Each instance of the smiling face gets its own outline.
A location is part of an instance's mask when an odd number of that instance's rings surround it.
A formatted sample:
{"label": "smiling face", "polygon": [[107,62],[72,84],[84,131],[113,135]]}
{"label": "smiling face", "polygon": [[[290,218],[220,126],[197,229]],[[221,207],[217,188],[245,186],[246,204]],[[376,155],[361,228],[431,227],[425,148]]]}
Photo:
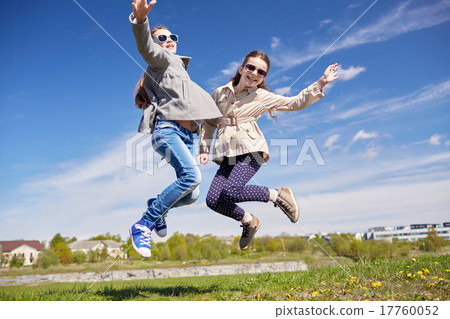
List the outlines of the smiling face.
{"label": "smiling face", "polygon": [[[264,81],[264,76],[258,73],[259,69],[267,73],[268,69],[268,65],[265,61],[258,57],[250,57],[243,66],[240,67],[239,72],[241,75],[237,88],[239,90],[252,88],[256,87]],[[255,67],[253,71],[249,69],[246,65],[251,65]]]}
{"label": "smiling face", "polygon": [[[161,43],[157,40],[154,42],[156,43],[162,47],[166,49],[167,49],[174,54],[176,54],[177,48],[177,43],[173,41],[168,37],[168,40],[162,43]],[[172,34],[169,30],[164,29],[160,29],[156,31],[155,31],[153,35],[153,38],[159,35],[164,35],[168,36]]]}

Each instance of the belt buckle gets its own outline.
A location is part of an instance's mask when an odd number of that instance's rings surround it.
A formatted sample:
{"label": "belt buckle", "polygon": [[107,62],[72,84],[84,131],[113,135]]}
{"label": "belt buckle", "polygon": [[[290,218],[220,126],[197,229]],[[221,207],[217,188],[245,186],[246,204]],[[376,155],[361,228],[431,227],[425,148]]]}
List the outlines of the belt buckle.
{"label": "belt buckle", "polygon": [[230,118],[230,122],[232,126],[237,126],[238,123],[237,118],[236,116],[233,116]]}

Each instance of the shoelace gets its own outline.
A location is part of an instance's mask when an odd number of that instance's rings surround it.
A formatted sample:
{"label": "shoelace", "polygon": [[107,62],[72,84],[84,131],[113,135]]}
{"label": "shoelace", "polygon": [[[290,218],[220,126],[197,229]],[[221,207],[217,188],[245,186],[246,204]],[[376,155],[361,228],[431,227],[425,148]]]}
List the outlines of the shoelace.
{"label": "shoelace", "polygon": [[250,223],[246,224],[239,226],[244,228],[243,229],[242,237],[248,237],[250,232]]}
{"label": "shoelace", "polygon": [[155,223],[156,226],[160,227],[165,225],[165,219],[166,218],[162,217],[158,219]]}
{"label": "shoelace", "polygon": [[139,235],[141,235],[139,238],[139,243],[143,245],[150,246],[151,236],[151,231],[148,227],[141,225],[136,225],[135,227],[143,232]]}

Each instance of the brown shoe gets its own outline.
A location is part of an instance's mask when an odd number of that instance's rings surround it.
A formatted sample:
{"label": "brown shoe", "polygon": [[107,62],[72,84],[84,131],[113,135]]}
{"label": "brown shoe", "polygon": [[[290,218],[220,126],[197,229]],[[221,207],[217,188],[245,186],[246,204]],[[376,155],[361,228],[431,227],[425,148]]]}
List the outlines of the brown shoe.
{"label": "brown shoe", "polygon": [[257,232],[261,225],[261,222],[252,214],[251,213],[252,219],[249,223],[243,224],[240,226],[244,228],[243,229],[242,235],[240,241],[240,249],[243,250],[247,249],[252,243],[254,238],[255,233]]}
{"label": "brown shoe", "polygon": [[276,189],[278,192],[278,196],[274,204],[276,208],[278,206],[285,213],[292,223],[296,223],[298,221],[299,215],[299,209],[293,193],[291,189],[287,188],[279,188],[281,189]]}

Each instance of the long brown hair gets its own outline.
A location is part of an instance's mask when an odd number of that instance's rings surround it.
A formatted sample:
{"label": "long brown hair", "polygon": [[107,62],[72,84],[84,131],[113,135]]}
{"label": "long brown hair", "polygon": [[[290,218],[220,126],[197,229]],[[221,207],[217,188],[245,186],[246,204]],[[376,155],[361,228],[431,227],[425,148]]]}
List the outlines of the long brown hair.
{"label": "long brown hair", "polygon": [[[233,86],[237,86],[240,80],[241,76],[239,72],[240,68],[245,66],[250,58],[253,57],[259,58],[263,60],[266,64],[267,68],[266,72],[268,73],[270,68],[270,59],[264,52],[256,50],[247,54],[243,62],[240,67],[237,71],[234,77],[230,78],[230,82],[231,80]],[[258,88],[261,88],[267,90],[269,89],[265,82],[265,78],[258,86]]]}
{"label": "long brown hair", "polygon": [[[144,81],[146,73],[145,71],[135,87],[134,92],[135,100],[135,104],[139,109],[143,109],[147,108],[150,104],[150,102],[147,94],[144,87]],[[154,34],[159,30],[170,30],[166,27],[161,25],[160,26],[154,27],[151,31],[151,35],[152,39],[154,38]]]}
{"label": "long brown hair", "polygon": [[[268,73],[270,68],[270,60],[268,56],[263,52],[258,50],[256,50],[247,54],[243,62],[237,71],[234,77],[233,77],[229,80],[232,81],[232,86],[237,86],[241,78],[240,69],[240,68],[245,66],[250,58],[253,57],[257,57],[263,60],[266,64],[267,65],[267,69],[266,73]],[[264,89],[270,91],[272,91],[269,86],[265,83],[265,77],[262,82],[258,85],[258,88]],[[277,117],[273,115],[272,111],[269,111],[270,118],[271,117],[276,119]]]}

